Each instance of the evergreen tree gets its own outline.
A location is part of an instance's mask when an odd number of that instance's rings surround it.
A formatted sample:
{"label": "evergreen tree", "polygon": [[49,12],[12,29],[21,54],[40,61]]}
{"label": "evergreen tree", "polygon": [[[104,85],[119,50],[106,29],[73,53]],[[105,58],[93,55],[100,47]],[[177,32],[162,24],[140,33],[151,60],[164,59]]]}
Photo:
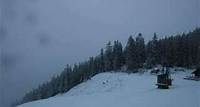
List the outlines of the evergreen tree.
{"label": "evergreen tree", "polygon": [[95,68],[95,62],[96,64],[95,59],[96,58],[90,57],[90,59],[88,63],[89,63],[89,67],[88,70],[89,68],[87,76],[88,75],[93,75],[96,69]]}
{"label": "evergreen tree", "polygon": [[72,72],[72,69],[70,65],[67,65],[66,70],[65,68],[65,72],[64,76],[65,75],[64,82],[64,86],[63,89],[64,87],[63,91],[65,92],[69,90],[70,76],[69,74]]}
{"label": "evergreen tree", "polygon": [[123,49],[121,48],[123,48],[121,43],[118,41],[114,41],[113,51],[113,55],[114,59],[113,60],[113,64],[114,70],[120,70],[124,63]]}
{"label": "evergreen tree", "polygon": [[136,56],[137,68],[139,68],[143,67],[143,65],[146,59],[145,58],[145,47],[144,38],[143,38],[141,33],[140,32],[136,38]]}
{"label": "evergreen tree", "polygon": [[100,55],[100,70],[101,72],[105,72],[105,64],[104,61],[105,63],[104,56],[104,51],[102,47]]}
{"label": "evergreen tree", "polygon": [[109,41],[106,47],[105,54],[105,70],[108,71],[113,70],[113,52],[111,42]]}
{"label": "evergreen tree", "polygon": [[160,63],[159,60],[160,60],[159,55],[160,54],[159,51],[159,47],[158,42],[157,35],[155,32],[152,40],[153,41],[149,41],[147,45],[147,52],[148,56],[147,54],[148,57],[146,63],[151,66],[155,66],[155,65]]}
{"label": "evergreen tree", "polygon": [[131,37],[133,36],[130,36],[127,43],[125,50],[125,57],[126,63],[128,70],[134,70],[137,68],[136,64],[137,66],[136,58],[136,54],[135,49],[136,51],[135,46],[135,40]]}
{"label": "evergreen tree", "polygon": [[197,65],[200,69],[200,42],[198,46],[197,57]]}

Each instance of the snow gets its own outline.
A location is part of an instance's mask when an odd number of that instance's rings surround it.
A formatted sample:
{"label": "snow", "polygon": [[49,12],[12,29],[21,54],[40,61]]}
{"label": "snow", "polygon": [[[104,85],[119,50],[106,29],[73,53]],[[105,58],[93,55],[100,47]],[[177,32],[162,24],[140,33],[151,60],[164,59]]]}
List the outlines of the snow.
{"label": "snow", "polygon": [[102,73],[95,76],[91,79],[75,87],[68,92],[64,94],[57,95],[57,96],[46,99],[28,103],[18,106],[19,107],[67,107],[65,106],[74,107],[200,107],[200,81],[191,81],[182,79],[187,75],[189,75],[189,72],[177,72],[172,75],[173,81],[173,86],[168,89],[157,89],[156,84],[155,86],[156,80],[156,76],[148,73],[141,74],[113,73]]}

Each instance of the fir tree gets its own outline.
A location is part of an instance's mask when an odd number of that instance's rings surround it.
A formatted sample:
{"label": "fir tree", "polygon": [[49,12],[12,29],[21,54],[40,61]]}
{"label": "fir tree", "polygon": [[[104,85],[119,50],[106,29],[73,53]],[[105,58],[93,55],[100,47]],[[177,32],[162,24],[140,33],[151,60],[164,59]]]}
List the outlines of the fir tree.
{"label": "fir tree", "polygon": [[102,47],[100,55],[100,70],[101,72],[105,72],[105,64],[104,55],[104,51]]}
{"label": "fir tree", "polygon": [[136,54],[137,68],[139,68],[143,67],[143,65],[145,61],[145,47],[144,38],[143,38],[141,33],[140,32],[136,38]]}
{"label": "fir tree", "polygon": [[159,60],[160,60],[159,55],[160,55],[159,52],[159,47],[158,42],[157,35],[155,32],[152,40],[153,41],[149,41],[147,45],[147,52],[148,56],[147,61],[146,61],[148,65],[152,66],[156,66],[155,65],[160,63]]}
{"label": "fir tree", "polygon": [[124,63],[123,49],[121,48],[123,48],[121,43],[119,41],[115,41],[114,43],[113,50],[113,58],[114,56],[113,60],[113,64],[114,70],[120,70]]}
{"label": "fir tree", "polygon": [[198,46],[197,57],[197,65],[200,69],[200,42]]}
{"label": "fir tree", "polygon": [[135,44],[135,40],[131,37],[133,36],[130,36],[127,43],[125,50],[125,55],[126,63],[128,70],[134,70],[137,68],[136,64],[137,66],[136,62],[137,64],[136,59]]}
{"label": "fir tree", "polygon": [[108,71],[113,70],[113,52],[111,42],[109,41],[106,47],[105,54],[105,70]]}

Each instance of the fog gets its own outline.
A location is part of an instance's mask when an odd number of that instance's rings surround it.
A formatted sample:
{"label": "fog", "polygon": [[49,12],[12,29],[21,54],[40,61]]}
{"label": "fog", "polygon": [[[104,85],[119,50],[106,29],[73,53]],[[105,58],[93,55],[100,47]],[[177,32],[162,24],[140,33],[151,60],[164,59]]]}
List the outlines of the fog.
{"label": "fog", "polygon": [[153,33],[156,32],[160,38],[165,36],[189,31],[200,26],[200,0],[0,0],[0,81],[0,107],[8,107],[9,104],[17,99],[19,99],[27,92],[36,87],[41,83],[50,79],[54,75],[59,74],[63,69],[66,64],[72,64],[86,60],[90,56],[96,56],[99,52],[100,48],[104,47],[108,40],[120,40],[124,45],[129,35],[133,35],[134,36],[140,32],[142,33],[146,41],[152,38]]}

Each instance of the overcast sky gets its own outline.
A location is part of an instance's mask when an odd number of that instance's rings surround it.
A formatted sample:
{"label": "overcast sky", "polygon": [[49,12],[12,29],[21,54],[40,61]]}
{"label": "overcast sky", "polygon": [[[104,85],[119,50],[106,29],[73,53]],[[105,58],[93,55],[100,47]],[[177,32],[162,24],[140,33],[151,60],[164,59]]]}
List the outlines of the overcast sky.
{"label": "overcast sky", "polygon": [[108,40],[120,40],[124,45],[129,35],[133,35],[134,36],[141,31],[146,41],[152,38],[154,32],[157,32],[160,38],[165,36],[189,31],[200,26],[200,0],[0,0],[0,66],[0,106],[6,106],[10,101],[22,97],[24,93],[37,86],[38,84],[48,80],[54,75],[60,73],[66,64],[71,64],[85,60],[90,56],[94,56],[99,52],[100,48],[104,47]]}

